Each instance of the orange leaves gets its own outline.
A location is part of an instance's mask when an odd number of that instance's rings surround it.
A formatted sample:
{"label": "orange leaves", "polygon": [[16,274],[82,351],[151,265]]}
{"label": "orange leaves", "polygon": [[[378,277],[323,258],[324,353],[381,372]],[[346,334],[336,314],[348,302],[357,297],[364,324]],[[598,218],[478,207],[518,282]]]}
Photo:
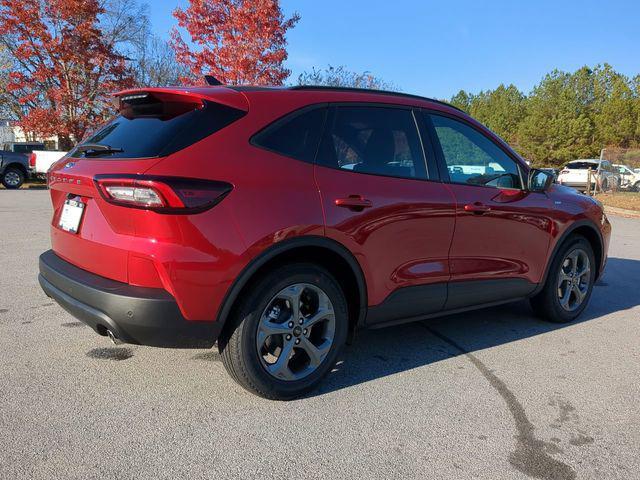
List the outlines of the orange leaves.
{"label": "orange leaves", "polygon": [[25,131],[43,136],[56,135],[78,141],[87,129],[93,128],[109,114],[105,97],[112,91],[131,86],[132,79],[124,58],[103,35],[99,16],[104,12],[98,0],[0,0],[0,29],[3,33],[2,41],[13,58],[16,70],[10,75],[8,89],[18,103],[26,107],[18,123]]}
{"label": "orange leaves", "polygon": [[287,57],[285,33],[300,19],[297,14],[288,19],[284,18],[278,0],[191,0],[189,7],[183,10],[178,7],[173,14],[178,20],[178,25],[188,33],[193,44],[197,45],[198,49],[193,49],[185,42],[177,28],[172,31],[172,44],[178,61],[187,66],[195,77],[200,77],[204,74],[210,74],[227,84],[279,85],[283,83],[290,73],[283,64]]}

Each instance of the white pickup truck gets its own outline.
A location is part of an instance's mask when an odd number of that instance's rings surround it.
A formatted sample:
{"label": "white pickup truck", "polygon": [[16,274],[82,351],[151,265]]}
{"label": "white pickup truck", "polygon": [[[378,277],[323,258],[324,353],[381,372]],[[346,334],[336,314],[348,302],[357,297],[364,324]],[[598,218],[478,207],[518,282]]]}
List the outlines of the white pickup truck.
{"label": "white pickup truck", "polygon": [[35,156],[35,164],[34,173],[39,176],[45,176],[50,166],[68,153],[64,151],[54,151],[36,150],[32,152],[32,156]]}

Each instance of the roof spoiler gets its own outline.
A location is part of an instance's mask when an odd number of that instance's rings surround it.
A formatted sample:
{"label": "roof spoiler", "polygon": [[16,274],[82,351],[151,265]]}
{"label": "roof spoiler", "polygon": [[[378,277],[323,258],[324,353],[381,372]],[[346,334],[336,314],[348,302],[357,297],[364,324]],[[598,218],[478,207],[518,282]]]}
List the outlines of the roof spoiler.
{"label": "roof spoiler", "polygon": [[246,97],[242,93],[232,89],[221,86],[217,88],[205,87],[159,87],[132,89],[125,90],[112,94],[118,102],[118,107],[121,109],[124,103],[134,103],[138,101],[144,102],[144,99],[152,96],[161,101],[192,104],[201,104],[206,101],[222,104],[245,112],[249,110],[249,104]]}

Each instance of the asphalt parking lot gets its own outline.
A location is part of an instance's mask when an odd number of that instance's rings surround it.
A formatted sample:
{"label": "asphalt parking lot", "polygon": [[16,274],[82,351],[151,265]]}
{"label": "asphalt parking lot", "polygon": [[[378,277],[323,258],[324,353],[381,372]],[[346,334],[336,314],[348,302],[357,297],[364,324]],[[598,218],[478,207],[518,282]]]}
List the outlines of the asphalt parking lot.
{"label": "asphalt parking lot", "polygon": [[38,255],[49,247],[50,205],[47,191],[0,191],[0,479],[75,478],[272,478],[559,479],[640,479],[640,220],[612,217],[614,230],[607,272],[595,289],[590,306],[579,322],[564,327],[535,320],[526,302],[384,330],[363,332],[319,390],[305,399],[285,403],[263,400],[243,391],[226,375],[216,350],[166,350],[132,346],[115,347],[72,318],[43,294],[36,281]]}

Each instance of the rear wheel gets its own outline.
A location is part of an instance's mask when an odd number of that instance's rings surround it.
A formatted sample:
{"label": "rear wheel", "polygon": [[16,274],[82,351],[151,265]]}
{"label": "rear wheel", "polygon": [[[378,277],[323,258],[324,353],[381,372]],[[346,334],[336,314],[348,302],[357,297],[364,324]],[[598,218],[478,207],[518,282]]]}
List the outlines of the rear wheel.
{"label": "rear wheel", "polygon": [[4,171],[2,178],[2,184],[8,189],[18,189],[23,184],[25,177],[22,171],[16,168],[10,167]]}
{"label": "rear wheel", "polygon": [[552,322],[563,323],[570,322],[580,315],[587,305],[591,295],[595,278],[596,265],[593,250],[588,241],[583,236],[574,236],[569,238],[561,248],[552,262],[544,288],[539,294],[531,299],[531,303],[534,310],[539,316]]}
{"label": "rear wheel", "polygon": [[219,342],[224,366],[235,381],[251,392],[270,399],[286,400],[300,396],[314,388],[333,366],[346,340],[348,324],[347,304],[343,293],[334,278],[325,270],[313,264],[291,264],[279,268],[267,274],[248,290],[245,298],[241,298],[232,318],[232,330]]}

